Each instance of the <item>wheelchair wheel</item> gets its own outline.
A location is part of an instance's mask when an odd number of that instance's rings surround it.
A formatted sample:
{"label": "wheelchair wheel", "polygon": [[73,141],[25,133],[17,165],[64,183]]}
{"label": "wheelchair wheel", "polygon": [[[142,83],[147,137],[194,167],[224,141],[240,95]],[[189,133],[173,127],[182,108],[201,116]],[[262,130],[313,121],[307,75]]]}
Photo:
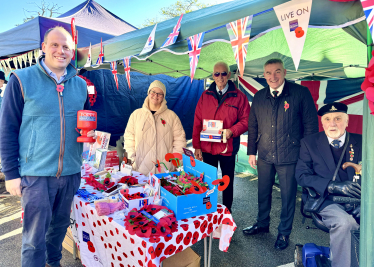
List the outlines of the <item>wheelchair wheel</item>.
{"label": "wheelchair wheel", "polygon": [[295,245],[294,256],[294,266],[297,267],[304,267],[302,260],[302,251],[303,245],[299,244],[297,244]]}

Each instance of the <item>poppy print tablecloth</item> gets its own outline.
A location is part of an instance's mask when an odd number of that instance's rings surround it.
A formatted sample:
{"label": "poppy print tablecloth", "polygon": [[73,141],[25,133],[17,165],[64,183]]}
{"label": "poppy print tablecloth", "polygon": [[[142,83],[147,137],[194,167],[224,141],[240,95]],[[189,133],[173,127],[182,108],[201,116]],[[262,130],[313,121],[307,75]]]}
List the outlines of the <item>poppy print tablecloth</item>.
{"label": "poppy print tablecloth", "polygon": [[173,233],[172,237],[148,238],[141,238],[136,235],[130,235],[124,226],[124,220],[115,220],[110,216],[98,216],[93,204],[87,202],[75,195],[71,216],[72,223],[71,228],[75,242],[80,252],[82,264],[88,267],[115,267],[141,266],[154,267],[159,266],[163,260],[183,250],[208,236],[212,233],[213,238],[219,239],[219,250],[227,252],[233,234],[236,229],[236,225],[229,211],[225,206],[218,204],[217,211],[213,213],[208,214],[178,221],[178,231]]}

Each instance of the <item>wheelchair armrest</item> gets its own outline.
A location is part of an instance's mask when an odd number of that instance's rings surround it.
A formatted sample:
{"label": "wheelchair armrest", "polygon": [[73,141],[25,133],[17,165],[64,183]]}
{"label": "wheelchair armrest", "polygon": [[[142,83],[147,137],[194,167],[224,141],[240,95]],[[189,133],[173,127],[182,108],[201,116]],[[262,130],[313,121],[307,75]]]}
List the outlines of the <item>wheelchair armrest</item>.
{"label": "wheelchair armrest", "polygon": [[309,187],[304,187],[307,191],[309,195],[310,196],[314,198],[317,196],[317,193],[313,188]]}

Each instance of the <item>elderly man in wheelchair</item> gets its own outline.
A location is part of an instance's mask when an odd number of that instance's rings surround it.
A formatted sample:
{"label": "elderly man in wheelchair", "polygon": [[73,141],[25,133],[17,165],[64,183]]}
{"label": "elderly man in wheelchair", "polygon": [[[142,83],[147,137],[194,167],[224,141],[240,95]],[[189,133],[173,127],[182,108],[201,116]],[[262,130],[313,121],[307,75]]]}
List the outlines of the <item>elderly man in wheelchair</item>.
{"label": "elderly man in wheelchair", "polygon": [[[351,235],[350,230],[359,230],[360,206],[361,190],[358,165],[361,161],[362,149],[362,135],[349,133],[345,130],[348,125],[347,105],[340,103],[329,103],[318,110],[318,115],[320,116],[324,131],[308,136],[301,140],[300,153],[296,168],[295,175],[298,184],[303,187],[303,195],[304,211],[311,212],[314,221],[319,228],[327,230],[330,235],[330,259],[332,267],[351,267]],[[353,168],[347,168],[347,165],[354,165]]]}

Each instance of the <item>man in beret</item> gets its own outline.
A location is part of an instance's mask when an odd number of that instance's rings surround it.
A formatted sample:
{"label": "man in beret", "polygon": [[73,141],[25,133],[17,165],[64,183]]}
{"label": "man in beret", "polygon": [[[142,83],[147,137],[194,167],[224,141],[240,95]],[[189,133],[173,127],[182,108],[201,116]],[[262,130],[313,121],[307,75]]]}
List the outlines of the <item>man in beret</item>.
{"label": "man in beret", "polygon": [[[347,267],[351,266],[351,235],[350,231],[359,229],[359,225],[355,220],[359,221],[360,213],[360,205],[342,205],[332,201],[329,195],[336,195],[354,198],[360,198],[361,192],[360,180],[354,181],[355,170],[351,167],[344,170],[340,166],[334,182],[333,177],[342,153],[344,153],[341,165],[346,162],[350,162],[358,164],[361,160],[362,152],[362,136],[358,134],[349,133],[345,130],[348,125],[347,105],[340,103],[330,103],[319,109],[318,114],[320,116],[324,131],[306,137],[301,140],[301,145],[299,158],[296,167],[295,176],[297,181],[300,186],[314,189],[320,197],[326,196],[326,198],[319,208],[318,213],[322,218],[323,224],[329,229],[330,237],[330,244],[332,267]],[[308,195],[306,191],[302,196],[304,203],[307,199]],[[344,148],[347,142],[346,151]]]}

